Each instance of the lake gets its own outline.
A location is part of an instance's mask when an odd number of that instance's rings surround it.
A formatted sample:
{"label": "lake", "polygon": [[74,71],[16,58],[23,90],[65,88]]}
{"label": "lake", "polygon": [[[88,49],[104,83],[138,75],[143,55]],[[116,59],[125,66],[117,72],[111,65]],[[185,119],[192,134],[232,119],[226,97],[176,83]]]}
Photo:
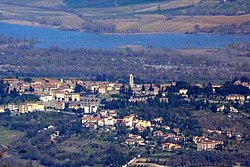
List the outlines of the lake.
{"label": "lake", "polygon": [[43,48],[48,48],[52,46],[58,46],[64,48],[86,48],[109,49],[115,49],[127,45],[133,45],[146,47],[150,46],[154,47],[159,48],[163,47],[176,49],[193,48],[219,48],[233,43],[244,42],[250,42],[250,36],[224,35],[188,34],[165,34],[167,33],[159,34],[99,34],[82,32],[57,30],[53,29],[36,27],[0,23],[0,34],[18,38],[35,39],[39,41],[38,47]]}

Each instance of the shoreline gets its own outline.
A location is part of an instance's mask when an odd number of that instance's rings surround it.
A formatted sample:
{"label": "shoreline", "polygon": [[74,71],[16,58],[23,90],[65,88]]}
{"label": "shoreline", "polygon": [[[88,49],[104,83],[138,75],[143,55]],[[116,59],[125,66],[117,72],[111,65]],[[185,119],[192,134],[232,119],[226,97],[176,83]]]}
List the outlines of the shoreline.
{"label": "shoreline", "polygon": [[129,33],[123,32],[105,33],[101,33],[89,32],[81,30],[71,27],[67,27],[57,26],[46,24],[41,24],[37,22],[32,22],[24,20],[19,20],[12,19],[8,20],[0,20],[0,23],[16,25],[33,27],[36,28],[46,28],[51,29],[64,31],[79,32],[96,34],[105,35],[154,35],[169,34],[174,35],[174,34],[199,35],[217,35],[224,36],[222,35],[237,36],[250,36],[250,34],[224,34],[206,33],[201,33],[183,32],[171,32],[167,31],[157,32],[143,32]]}

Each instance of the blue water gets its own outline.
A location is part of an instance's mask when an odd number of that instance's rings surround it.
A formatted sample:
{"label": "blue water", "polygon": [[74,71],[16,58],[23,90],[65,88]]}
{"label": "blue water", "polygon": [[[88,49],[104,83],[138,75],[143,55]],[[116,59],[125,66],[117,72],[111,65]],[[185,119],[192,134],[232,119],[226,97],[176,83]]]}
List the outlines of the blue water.
{"label": "blue water", "polygon": [[58,46],[64,48],[87,48],[110,49],[114,49],[126,45],[137,45],[145,47],[152,46],[158,48],[164,47],[169,48],[177,49],[190,48],[217,48],[228,45],[233,43],[244,42],[250,42],[250,36],[224,35],[184,34],[130,34],[132,35],[122,34],[118,35],[116,34],[108,35],[80,32],[57,30],[51,29],[17,25],[10,24],[0,23],[0,34],[18,38],[35,39],[39,41],[38,47],[43,48],[48,48],[52,46]]}

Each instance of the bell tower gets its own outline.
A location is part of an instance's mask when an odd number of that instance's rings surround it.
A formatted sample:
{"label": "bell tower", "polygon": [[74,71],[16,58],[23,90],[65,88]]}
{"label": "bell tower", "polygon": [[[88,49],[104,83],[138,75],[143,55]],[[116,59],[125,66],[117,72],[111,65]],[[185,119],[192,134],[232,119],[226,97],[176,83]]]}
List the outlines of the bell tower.
{"label": "bell tower", "polygon": [[134,85],[134,78],[133,74],[130,74],[129,77],[129,86],[133,87]]}

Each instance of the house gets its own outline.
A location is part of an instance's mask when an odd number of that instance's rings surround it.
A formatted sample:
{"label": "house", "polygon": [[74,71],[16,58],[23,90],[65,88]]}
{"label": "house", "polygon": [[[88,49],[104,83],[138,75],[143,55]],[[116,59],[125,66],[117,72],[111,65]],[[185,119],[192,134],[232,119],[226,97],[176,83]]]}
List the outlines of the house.
{"label": "house", "polygon": [[223,112],[226,108],[223,104],[222,106],[218,107],[216,111],[219,112]]}
{"label": "house", "polygon": [[0,113],[6,112],[5,111],[5,110],[4,106],[1,105],[0,108]]}
{"label": "house", "polygon": [[167,139],[172,138],[170,137],[174,137],[177,136],[173,133],[169,133],[167,134],[163,134],[158,137],[160,137],[166,140]]}
{"label": "house", "polygon": [[51,95],[44,95],[40,97],[40,100],[44,102],[51,101],[53,100],[53,96]]}
{"label": "house", "polygon": [[163,98],[159,98],[160,102],[163,103],[168,103],[169,101],[169,99],[165,97]]}
{"label": "house", "polygon": [[107,126],[114,126],[116,123],[116,119],[114,119],[114,118],[110,116],[111,117],[108,117],[104,118],[104,125]]}
{"label": "house", "polygon": [[173,131],[176,133],[180,133],[180,128],[173,128]]}
{"label": "house", "polygon": [[207,129],[203,129],[204,134],[205,133],[214,134],[222,134],[222,131],[220,130],[215,130]]}
{"label": "house", "polygon": [[162,117],[157,117],[159,118],[155,118],[154,121],[157,122],[162,123],[163,119]]}
{"label": "house", "polygon": [[51,110],[64,110],[65,108],[65,102],[61,101],[51,100],[53,101],[49,101],[43,102],[46,109]]}
{"label": "house", "polygon": [[117,111],[115,110],[111,110],[108,112],[110,116],[117,117]]}
{"label": "house", "polygon": [[6,78],[2,80],[4,81],[2,82],[9,84],[14,83],[12,82],[17,82],[19,80],[15,78]]}
{"label": "house", "polygon": [[100,103],[100,98],[99,100],[96,96],[90,95],[91,96],[86,96],[82,97],[82,99],[81,103],[84,105],[99,105]]}
{"label": "house", "polygon": [[196,136],[193,137],[193,142],[196,144],[206,140],[210,140],[209,139],[203,136],[202,137]]}
{"label": "house", "polygon": [[187,95],[188,91],[188,89],[180,89],[179,92],[180,95]]}
{"label": "house", "polygon": [[207,151],[215,149],[217,145],[222,144],[224,143],[222,141],[210,140],[202,140],[202,141],[197,143],[197,151],[203,151],[203,150]]}
{"label": "house", "polygon": [[77,110],[81,108],[80,104],[77,102],[73,102],[75,101],[71,102],[68,104],[68,108],[70,109],[74,109]]}
{"label": "house", "polygon": [[128,139],[126,139],[124,143],[131,146],[136,145],[145,145],[144,140],[140,135],[129,134]]}
{"label": "house", "polygon": [[197,144],[197,151],[203,151],[203,150],[207,151],[215,149],[217,145],[222,144],[223,144],[223,141],[210,140],[207,138],[203,136],[202,137],[194,136],[193,139],[194,143]]}
{"label": "house", "polygon": [[106,92],[106,88],[104,87],[99,87],[98,92],[98,93],[103,94],[107,93]]}
{"label": "house", "polygon": [[135,126],[138,127],[143,127],[144,128],[151,127],[151,122],[149,121],[143,120],[139,120],[137,121]]}
{"label": "house", "polygon": [[164,126],[166,125],[162,126],[161,127],[166,130],[170,130],[171,128],[168,126]]}
{"label": "house", "polygon": [[162,150],[166,150],[171,151],[175,149],[179,149],[182,147],[178,144],[168,142],[166,143],[162,143],[161,146]]}
{"label": "house", "polygon": [[55,103],[55,108],[59,110],[64,110],[65,108],[65,104],[66,103],[62,102],[59,101]]}
{"label": "house", "polygon": [[15,104],[8,104],[6,108],[10,110],[11,111],[18,111],[19,109],[19,105]]}
{"label": "house", "polygon": [[131,139],[126,139],[124,143],[128,145],[132,145],[130,146],[135,145],[135,140]]}
{"label": "house", "polygon": [[56,141],[56,138],[57,140],[60,135],[60,131],[55,131],[55,133],[53,135],[52,133],[50,137],[52,142]]}
{"label": "house", "polygon": [[92,118],[92,116],[88,114],[86,116],[85,114],[82,118],[82,124],[86,122],[88,122],[88,120]]}
{"label": "house", "polygon": [[61,92],[57,91],[59,92],[54,92],[53,95],[54,99],[58,101],[64,101],[65,99],[66,93],[65,92]]}
{"label": "house", "polygon": [[45,109],[45,107],[43,103],[39,102],[34,102],[36,103],[31,103],[23,104],[19,105],[19,113],[24,113],[36,111],[44,111]]}
{"label": "house", "polygon": [[104,120],[103,119],[99,119],[97,123],[98,126],[104,126],[105,124]]}
{"label": "house", "polygon": [[172,86],[175,86],[177,84],[174,82],[170,83],[162,84],[160,86],[160,90],[164,91],[168,88]]}
{"label": "house", "polygon": [[65,97],[65,101],[75,101],[79,102],[80,100],[80,94],[78,93],[68,93],[70,94],[66,94]]}
{"label": "house", "polygon": [[175,136],[173,137],[169,137],[169,139],[167,140],[172,141],[178,141],[185,140],[185,137],[181,136]]}
{"label": "house", "polygon": [[133,122],[135,118],[135,115],[134,115],[130,114],[132,115],[126,116],[124,117],[122,122],[125,123],[126,126],[131,127],[133,126]]}
{"label": "house", "polygon": [[229,95],[225,98],[229,101],[239,101],[244,102],[245,100],[245,96],[237,94],[232,94],[230,95]]}
{"label": "house", "polygon": [[242,82],[239,80],[234,83],[236,85],[240,85],[246,87],[250,89],[250,82]]}
{"label": "house", "polygon": [[215,90],[222,87],[222,85],[220,84],[213,84],[212,86],[213,92],[217,91]]}
{"label": "house", "polygon": [[84,113],[87,113],[85,114],[90,113],[96,113],[98,109],[98,106],[90,105],[86,105],[88,106],[83,106]]}
{"label": "house", "polygon": [[163,134],[164,133],[160,130],[153,132],[153,136],[162,136]]}
{"label": "house", "polygon": [[82,118],[82,124],[88,123],[92,124],[96,124],[96,126],[101,119],[100,116],[97,116],[95,117],[91,115],[87,114],[88,115],[84,115]]}
{"label": "house", "polygon": [[238,113],[239,112],[238,109],[237,109],[233,107],[228,108],[230,109],[230,112]]}

